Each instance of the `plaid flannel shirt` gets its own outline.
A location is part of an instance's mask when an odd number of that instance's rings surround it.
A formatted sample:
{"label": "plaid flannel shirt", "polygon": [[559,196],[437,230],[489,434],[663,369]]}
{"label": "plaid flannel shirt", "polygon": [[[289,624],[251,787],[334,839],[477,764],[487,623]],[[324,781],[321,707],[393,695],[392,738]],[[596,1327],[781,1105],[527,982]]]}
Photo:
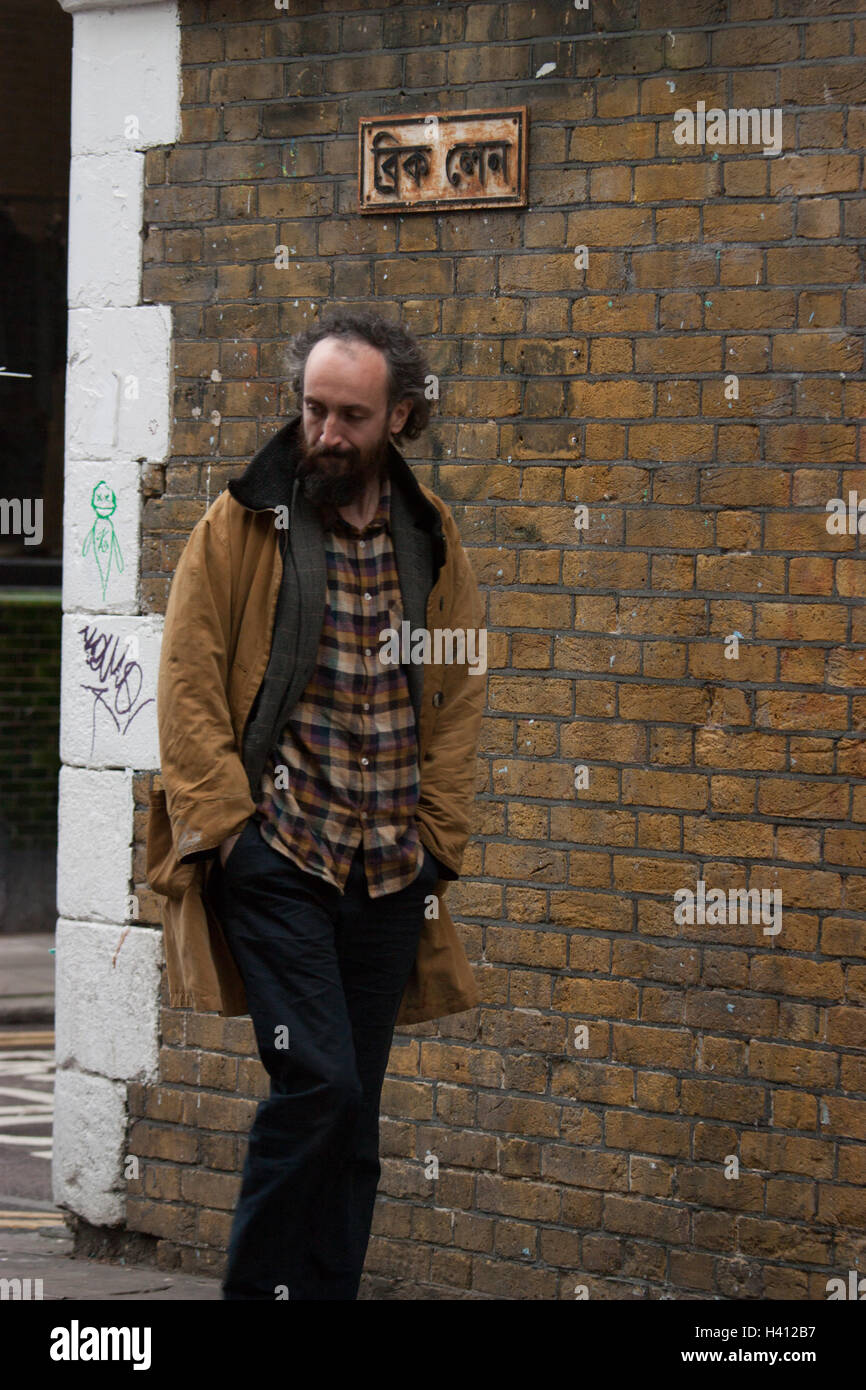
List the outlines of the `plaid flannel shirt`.
{"label": "plaid flannel shirt", "polygon": [[380,633],[385,627],[399,630],[403,615],[399,579],[390,532],[390,479],[384,475],[376,513],[363,531],[339,517],[324,535],[327,566],[327,603],[315,670],[291,714],[263,772],[259,804],[260,830],[266,842],[306,871],[343,890],[356,848],[363,842],[368,893],[373,898],[405,888],[422,869],[423,851],[414,817],[420,786],[415,718],[404,667],[380,663]]}

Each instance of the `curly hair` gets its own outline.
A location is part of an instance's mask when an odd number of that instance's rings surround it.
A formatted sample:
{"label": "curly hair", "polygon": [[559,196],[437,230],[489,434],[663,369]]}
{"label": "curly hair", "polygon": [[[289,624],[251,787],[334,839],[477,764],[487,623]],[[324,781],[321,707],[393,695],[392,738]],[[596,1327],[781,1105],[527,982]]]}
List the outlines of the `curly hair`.
{"label": "curly hair", "polygon": [[382,352],[386,360],[388,375],[387,409],[389,413],[401,401],[410,400],[411,408],[403,427],[393,435],[396,440],[417,438],[427,426],[430,415],[430,403],[425,394],[426,379],[430,372],[429,365],[419,344],[412,334],[400,324],[369,310],[338,307],[329,309],[314,326],[304,330],[291,339],[286,354],[291,384],[300,402],[302,398],[305,366],[312,348],[328,336],[366,342]]}

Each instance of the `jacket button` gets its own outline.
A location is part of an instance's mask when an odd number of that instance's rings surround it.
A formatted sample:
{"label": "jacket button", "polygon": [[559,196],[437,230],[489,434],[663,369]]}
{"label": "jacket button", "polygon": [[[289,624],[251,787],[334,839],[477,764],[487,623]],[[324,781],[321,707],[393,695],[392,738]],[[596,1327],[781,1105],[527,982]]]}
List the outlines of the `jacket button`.
{"label": "jacket button", "polygon": [[443,695],[441,691],[438,691],[433,694],[432,701],[433,705],[437,707],[441,706],[443,699]]}

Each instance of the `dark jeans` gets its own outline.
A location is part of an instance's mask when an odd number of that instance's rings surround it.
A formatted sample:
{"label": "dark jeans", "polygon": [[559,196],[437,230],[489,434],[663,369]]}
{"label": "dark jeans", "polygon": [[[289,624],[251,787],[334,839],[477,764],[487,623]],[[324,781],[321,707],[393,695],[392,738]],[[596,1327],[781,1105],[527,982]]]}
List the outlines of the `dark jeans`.
{"label": "dark jeans", "polygon": [[222,1289],[224,1299],[356,1300],[367,1248],[379,1176],[379,1104],[399,1004],[415,959],[426,895],[433,892],[441,872],[438,860],[425,849],[422,871],[407,888],[374,900],[367,893],[361,846],[353,859],[345,892],[302,870],[263,841],[256,816],[248,822],[224,865],[214,864],[207,889],[244,983],[261,1059],[270,1076],[270,1097],[260,1102],[251,1130]]}

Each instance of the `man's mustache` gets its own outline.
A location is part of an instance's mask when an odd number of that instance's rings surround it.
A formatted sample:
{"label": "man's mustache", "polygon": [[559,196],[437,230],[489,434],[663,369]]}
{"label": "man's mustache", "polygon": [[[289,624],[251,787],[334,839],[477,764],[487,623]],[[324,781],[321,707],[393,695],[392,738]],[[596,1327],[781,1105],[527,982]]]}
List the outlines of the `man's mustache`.
{"label": "man's mustache", "polygon": [[328,460],[345,459],[352,460],[358,457],[357,451],[350,451],[344,452],[322,449],[308,452],[307,457],[308,464],[314,464],[321,460]]}

